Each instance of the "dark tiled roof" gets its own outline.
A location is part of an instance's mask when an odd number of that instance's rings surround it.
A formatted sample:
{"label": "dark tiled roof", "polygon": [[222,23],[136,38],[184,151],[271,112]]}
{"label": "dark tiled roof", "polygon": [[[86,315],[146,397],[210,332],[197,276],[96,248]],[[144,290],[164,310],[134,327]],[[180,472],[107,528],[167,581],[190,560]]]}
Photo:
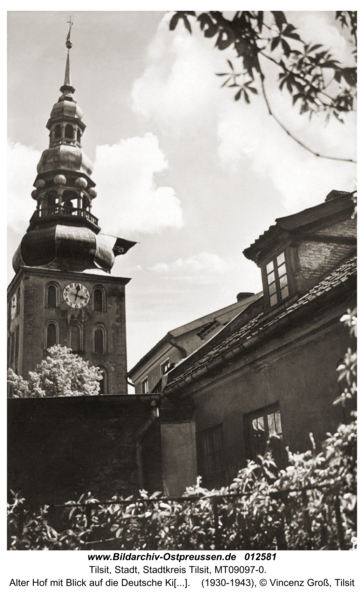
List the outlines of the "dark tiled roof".
{"label": "dark tiled roof", "polygon": [[310,291],[300,298],[293,304],[289,306],[270,320],[264,320],[264,313],[261,313],[256,317],[252,319],[233,334],[209,352],[202,358],[188,368],[180,375],[174,379],[166,386],[165,391],[182,382],[195,372],[201,369],[218,357],[223,355],[227,351],[236,347],[269,328],[284,317],[292,313],[302,307],[308,304],[323,294],[325,294],[355,275],[357,271],[357,259],[356,256],[347,261],[319,283],[313,287]]}

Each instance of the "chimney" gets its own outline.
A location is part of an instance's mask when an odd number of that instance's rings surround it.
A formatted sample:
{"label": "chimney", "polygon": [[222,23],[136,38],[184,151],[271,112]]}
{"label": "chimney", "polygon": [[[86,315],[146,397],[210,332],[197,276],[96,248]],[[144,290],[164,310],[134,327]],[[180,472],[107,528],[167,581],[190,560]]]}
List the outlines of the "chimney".
{"label": "chimney", "polygon": [[237,294],[237,302],[240,302],[245,299],[254,295],[254,293],[248,292],[242,292]]}
{"label": "chimney", "polygon": [[350,192],[349,192],[333,190],[326,196],[325,201],[326,202],[328,202],[335,199],[340,197],[341,196],[345,196],[350,195]]}

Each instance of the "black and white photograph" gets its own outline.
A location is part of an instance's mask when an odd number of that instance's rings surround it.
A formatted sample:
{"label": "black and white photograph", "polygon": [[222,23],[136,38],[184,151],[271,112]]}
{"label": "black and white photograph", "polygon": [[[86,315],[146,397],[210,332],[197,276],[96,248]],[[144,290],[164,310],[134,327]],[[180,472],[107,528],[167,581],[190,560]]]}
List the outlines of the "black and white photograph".
{"label": "black and white photograph", "polygon": [[[91,566],[86,576],[102,583],[80,583],[61,572],[51,580],[9,577],[8,594],[61,594],[58,587],[115,586],[119,594],[139,586],[193,589],[229,586],[230,594],[246,592],[245,588],[300,586],[267,571],[284,551],[309,551],[301,557],[320,551],[357,551],[357,405],[356,401],[357,251],[357,12],[332,10],[258,11],[207,11],[125,10],[59,10],[9,10],[7,14],[7,155],[8,159],[7,342],[7,551],[86,551]],[[334,570],[312,580],[302,574],[306,594],[339,591],[357,594],[355,575],[346,568],[342,575]],[[133,562],[144,555],[152,568]],[[186,552],[201,562],[185,563]],[[223,560],[230,567],[211,567]]]}

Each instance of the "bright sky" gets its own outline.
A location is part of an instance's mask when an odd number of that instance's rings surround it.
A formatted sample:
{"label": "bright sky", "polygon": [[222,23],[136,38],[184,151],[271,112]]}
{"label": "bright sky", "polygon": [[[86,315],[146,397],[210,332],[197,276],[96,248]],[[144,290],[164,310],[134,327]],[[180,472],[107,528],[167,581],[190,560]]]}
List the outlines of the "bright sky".
{"label": "bright sky", "polygon": [[[162,12],[83,12],[73,12],[71,63],[72,80],[87,128],[83,138],[83,148],[94,164],[93,176],[98,194],[92,211],[100,220],[103,232],[122,236],[140,242],[124,257],[117,258],[112,275],[133,278],[127,287],[128,368],[132,367],[167,331],[236,301],[238,292],[258,292],[261,288],[260,272],[255,264],[244,258],[241,252],[278,218],[320,203],[332,189],[351,191],[355,189],[355,166],[347,163],[318,159],[298,146],[269,118],[261,97],[253,97],[251,105],[234,101],[232,89],[220,89],[221,80],[214,73],[226,71],[226,60],[231,54],[219,51],[195,29],[192,36],[180,24],[175,32],[168,31],[169,16]],[[13,277],[11,258],[25,231],[36,204],[30,196],[40,154],[48,145],[46,123],[63,81],[66,57],[65,43],[69,13],[59,12],[9,12],[8,22],[8,281]],[[306,143],[320,152],[354,158],[356,125],[352,114],[344,126],[332,121],[324,128],[322,120],[315,118],[310,122],[291,107],[291,100],[273,88],[274,72],[269,65],[267,87],[273,106],[289,128]],[[338,59],[348,57],[351,50],[334,20],[334,12],[316,12],[286,13],[308,41],[327,44]]]}

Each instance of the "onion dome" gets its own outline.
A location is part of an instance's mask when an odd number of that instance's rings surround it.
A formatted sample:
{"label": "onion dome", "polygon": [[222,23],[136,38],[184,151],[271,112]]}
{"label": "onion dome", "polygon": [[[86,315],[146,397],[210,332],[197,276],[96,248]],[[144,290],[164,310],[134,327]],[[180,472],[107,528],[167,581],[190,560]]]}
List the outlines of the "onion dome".
{"label": "onion dome", "polygon": [[87,269],[98,268],[110,273],[115,260],[115,255],[111,247],[97,234],[86,227],[75,227],[59,224],[55,224],[45,228],[28,231],[23,238],[13,258],[13,267],[16,272],[22,266],[54,268],[69,271],[83,271]]}
{"label": "onion dome", "polygon": [[52,147],[43,152],[37,167],[38,174],[42,174],[54,170],[69,170],[87,174],[89,176],[92,174],[93,168],[91,161],[79,147],[64,144]]}

